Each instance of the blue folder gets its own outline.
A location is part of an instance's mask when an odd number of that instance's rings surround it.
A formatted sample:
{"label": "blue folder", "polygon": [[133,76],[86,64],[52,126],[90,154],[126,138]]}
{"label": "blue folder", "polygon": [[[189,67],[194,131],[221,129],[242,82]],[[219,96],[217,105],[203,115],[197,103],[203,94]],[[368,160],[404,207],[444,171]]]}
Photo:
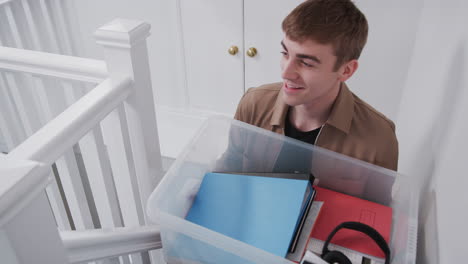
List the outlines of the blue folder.
{"label": "blue folder", "polygon": [[287,255],[289,246],[306,208],[312,192],[310,182],[306,180],[265,177],[236,174],[207,173],[202,181],[199,191],[187,216],[186,220],[223,234],[274,254],[283,257]]}

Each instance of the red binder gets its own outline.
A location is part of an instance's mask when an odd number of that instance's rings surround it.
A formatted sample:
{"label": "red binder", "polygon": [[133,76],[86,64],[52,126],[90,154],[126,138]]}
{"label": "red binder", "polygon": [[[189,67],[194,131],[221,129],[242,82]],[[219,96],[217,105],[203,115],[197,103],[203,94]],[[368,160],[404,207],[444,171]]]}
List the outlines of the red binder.
{"label": "red binder", "polygon": [[[392,208],[372,202],[319,187],[315,186],[316,192],[316,196],[315,201],[324,201],[321,211],[312,231],[311,237],[324,241],[336,226],[345,221],[357,221],[369,225],[378,231],[388,243],[390,238],[391,225],[392,219]],[[337,245],[380,258],[385,258],[384,254],[374,241],[366,235],[358,231],[342,229],[335,234],[330,243]]]}

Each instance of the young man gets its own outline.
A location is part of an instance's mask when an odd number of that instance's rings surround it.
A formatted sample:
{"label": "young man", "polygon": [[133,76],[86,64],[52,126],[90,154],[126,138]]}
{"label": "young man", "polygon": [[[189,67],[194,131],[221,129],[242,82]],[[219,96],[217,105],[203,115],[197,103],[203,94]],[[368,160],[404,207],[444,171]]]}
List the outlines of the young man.
{"label": "young man", "polygon": [[345,83],[358,69],[358,59],[367,39],[368,27],[366,18],[350,0],[308,0],[297,7],[283,20],[282,27],[285,36],[281,42],[282,50],[281,66],[283,82],[266,85],[248,90],[240,101],[235,118],[241,121],[313,144],[343,154],[393,170],[397,170],[398,154],[398,144],[395,134],[394,123],[351,92]]}

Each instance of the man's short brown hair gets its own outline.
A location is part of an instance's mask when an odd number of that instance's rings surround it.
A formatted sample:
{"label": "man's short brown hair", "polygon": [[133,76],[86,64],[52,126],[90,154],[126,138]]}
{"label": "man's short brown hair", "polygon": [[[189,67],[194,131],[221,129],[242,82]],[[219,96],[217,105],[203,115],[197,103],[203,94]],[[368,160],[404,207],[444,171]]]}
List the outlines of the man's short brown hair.
{"label": "man's short brown hair", "polygon": [[282,28],[287,37],[296,42],[302,42],[308,40],[316,41],[321,44],[332,44],[337,60],[335,64],[334,70],[337,70],[343,63],[353,59],[358,59],[367,40],[368,28],[368,23],[363,13],[349,0],[308,0],[296,7],[283,21]]}

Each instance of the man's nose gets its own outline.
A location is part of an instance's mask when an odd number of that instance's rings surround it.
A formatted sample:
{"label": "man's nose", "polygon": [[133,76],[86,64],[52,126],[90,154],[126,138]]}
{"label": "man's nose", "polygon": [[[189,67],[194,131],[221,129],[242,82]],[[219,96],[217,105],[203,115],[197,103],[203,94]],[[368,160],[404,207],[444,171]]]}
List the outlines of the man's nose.
{"label": "man's nose", "polygon": [[298,77],[297,70],[292,60],[284,60],[282,63],[282,78],[284,79],[288,79],[293,80],[297,78]]}

